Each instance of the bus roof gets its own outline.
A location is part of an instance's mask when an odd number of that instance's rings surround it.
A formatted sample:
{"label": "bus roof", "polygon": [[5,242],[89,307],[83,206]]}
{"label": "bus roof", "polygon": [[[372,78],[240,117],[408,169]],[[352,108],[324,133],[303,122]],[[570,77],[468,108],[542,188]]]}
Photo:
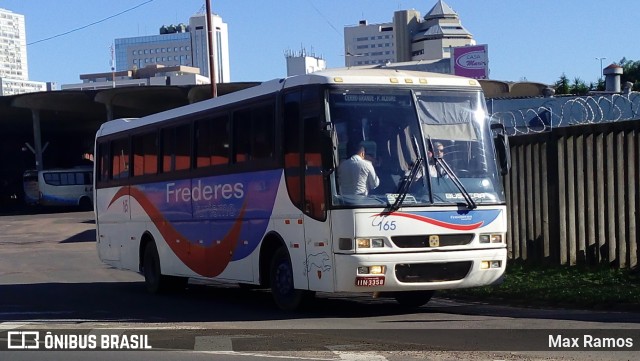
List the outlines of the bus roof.
{"label": "bus roof", "polygon": [[291,87],[303,84],[337,84],[392,85],[394,84],[401,85],[444,86],[481,88],[480,84],[477,80],[446,74],[383,68],[359,67],[361,68],[334,68],[308,74],[295,76],[286,79],[286,87]]}
{"label": "bus roof", "polygon": [[211,108],[234,103],[245,99],[274,93],[282,89],[311,84],[362,85],[389,85],[451,87],[459,87],[480,90],[481,86],[477,80],[446,74],[402,70],[387,68],[357,67],[353,68],[334,68],[303,75],[292,76],[284,79],[276,79],[265,82],[257,86],[230,93],[220,97],[214,98],[158,113],[141,118],[123,118],[110,121],[102,124],[96,135],[98,137],[186,115],[200,112]]}

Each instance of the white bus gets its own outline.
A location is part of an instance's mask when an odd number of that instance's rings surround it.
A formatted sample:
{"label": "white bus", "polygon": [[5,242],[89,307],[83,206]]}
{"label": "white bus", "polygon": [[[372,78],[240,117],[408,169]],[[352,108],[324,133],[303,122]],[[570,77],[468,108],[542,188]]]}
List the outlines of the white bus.
{"label": "white bus", "polygon": [[[501,174],[509,168],[508,145],[503,130],[491,128],[481,87],[476,80],[439,74],[381,69],[336,69],[266,82],[258,86],[142,118],[113,120],[102,125],[96,136],[95,184],[97,247],[100,258],[109,265],[142,273],[149,292],[185,287],[188,279],[215,280],[270,288],[277,307],[293,310],[315,292],[363,292],[395,298],[401,305],[416,307],[428,302],[435,290],[489,285],[500,281],[506,266],[506,206]],[[337,168],[353,144],[363,144],[373,161],[381,184],[366,195],[342,194]],[[429,158],[437,142],[445,148],[445,154]],[[429,166],[436,166],[443,171],[431,177]]]}
{"label": "white bus", "polygon": [[88,210],[93,209],[93,169],[90,167],[75,167],[77,168],[42,170],[43,171],[31,170],[27,170],[23,175],[23,186],[25,197],[25,202],[29,205],[56,206],[77,206]]}

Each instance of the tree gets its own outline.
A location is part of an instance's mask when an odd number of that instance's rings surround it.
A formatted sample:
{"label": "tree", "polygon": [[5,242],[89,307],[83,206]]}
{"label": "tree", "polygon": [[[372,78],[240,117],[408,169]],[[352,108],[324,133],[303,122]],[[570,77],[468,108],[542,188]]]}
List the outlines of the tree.
{"label": "tree", "polygon": [[623,85],[627,82],[633,83],[633,91],[640,91],[640,61],[627,60],[624,56],[620,61],[618,65],[623,68],[623,73],[621,77],[621,81]]}
{"label": "tree", "polygon": [[578,77],[576,77],[571,85],[569,90],[570,94],[581,95],[587,95],[590,89],[585,83],[583,80]]}
{"label": "tree", "polygon": [[570,88],[569,81],[566,75],[563,73],[560,78],[554,85],[556,91],[555,94],[557,95],[570,94]]}

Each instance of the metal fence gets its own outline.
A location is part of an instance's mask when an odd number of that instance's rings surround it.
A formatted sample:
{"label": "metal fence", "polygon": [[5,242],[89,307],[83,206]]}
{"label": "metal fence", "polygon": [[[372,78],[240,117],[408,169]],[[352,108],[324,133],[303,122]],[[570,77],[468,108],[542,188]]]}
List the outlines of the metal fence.
{"label": "metal fence", "polygon": [[591,266],[605,264],[618,268],[634,268],[638,266],[638,235],[640,196],[640,120],[626,121],[555,128],[548,132],[511,136],[512,171],[505,178],[508,206],[508,221],[509,229],[507,240],[510,259],[536,263]]}

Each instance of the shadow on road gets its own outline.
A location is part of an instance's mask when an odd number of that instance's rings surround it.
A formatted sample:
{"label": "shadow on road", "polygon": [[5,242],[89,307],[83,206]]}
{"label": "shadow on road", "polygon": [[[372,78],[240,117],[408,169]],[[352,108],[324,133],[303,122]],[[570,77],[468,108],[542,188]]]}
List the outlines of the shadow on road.
{"label": "shadow on road", "polygon": [[640,323],[640,314],[627,313],[521,309],[486,305],[463,304],[456,306],[442,306],[442,302],[435,298],[430,305],[409,312],[398,307],[394,301],[387,299],[372,299],[368,296],[350,295],[341,296],[321,294],[309,303],[305,309],[295,312],[277,311],[269,292],[264,290],[248,290],[233,286],[215,286],[191,285],[183,292],[161,295],[152,295],[147,293],[142,282],[114,282],[110,283],[55,283],[8,285],[0,285],[0,320],[6,321],[43,319],[58,320],[87,319],[106,322],[155,323],[193,322],[223,322],[279,320],[306,318],[358,318],[391,315],[407,315],[406,319],[387,321],[400,327],[408,322],[436,322],[445,320],[433,319],[417,321],[410,316],[416,313],[444,313],[522,318],[577,320],[607,323]]}
{"label": "shadow on road", "polygon": [[61,241],[58,243],[69,243],[90,242],[95,242],[96,240],[96,231],[92,229],[91,230],[87,230],[79,233],[75,235]]}

